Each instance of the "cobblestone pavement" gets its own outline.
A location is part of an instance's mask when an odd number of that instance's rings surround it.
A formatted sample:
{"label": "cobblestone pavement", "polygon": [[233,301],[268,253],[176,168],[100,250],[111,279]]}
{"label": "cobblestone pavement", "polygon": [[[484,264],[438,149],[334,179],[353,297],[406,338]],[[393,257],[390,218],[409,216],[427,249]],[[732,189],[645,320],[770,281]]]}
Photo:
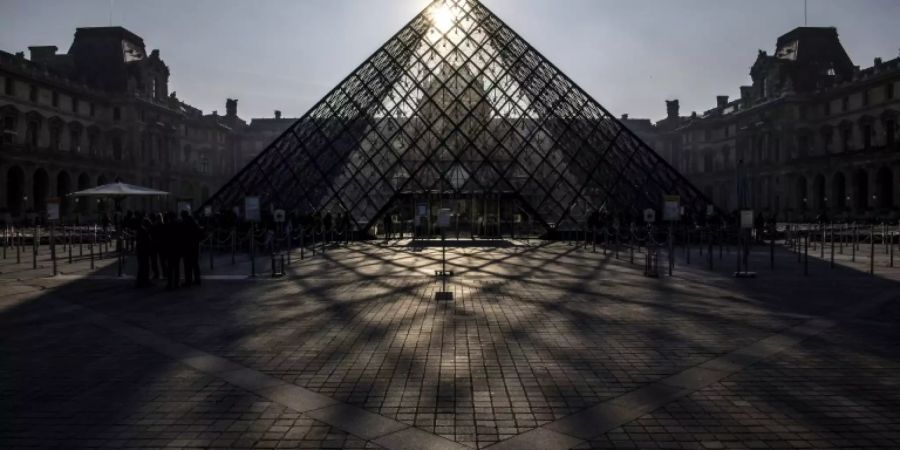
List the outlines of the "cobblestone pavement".
{"label": "cobblestone pavement", "polygon": [[[648,279],[623,254],[618,258],[563,244],[548,246],[452,249],[448,253],[449,268],[458,274],[449,283],[455,302],[434,302],[441,285],[431,275],[439,267],[439,248],[371,245],[337,249],[293,265],[284,280],[217,278],[200,287],[167,292],[160,289],[134,290],[128,281],[76,277],[3,282],[0,291],[0,447],[53,447],[416,448],[458,445],[474,448],[770,448],[900,448],[897,301],[884,293],[899,292],[892,273],[874,277],[854,268],[827,269],[827,262],[813,261],[813,269],[830,276],[803,278],[794,255],[778,253],[778,272],[762,270],[756,281],[727,278],[724,259],[712,273],[694,265],[678,265],[674,278]],[[757,361],[742,364],[722,376],[680,390],[671,399],[655,398],[652,407],[597,436],[548,432],[599,405],[610,404],[723,357],[789,333],[821,315],[837,321]],[[360,412],[338,418],[270,396],[259,380],[300,389]],[[237,381],[192,360],[216,357],[247,370],[249,380]],[[87,319],[97,313],[110,323],[142,329],[154,338],[143,339]],[[385,432],[373,432],[356,415],[366,411],[385,420]],[[870,309],[847,312],[876,298],[885,300]],[[444,437],[414,444],[407,436]],[[759,253],[751,264],[761,268],[769,255]],[[175,343],[188,350],[165,351]],[[527,441],[531,435],[557,439]]]}

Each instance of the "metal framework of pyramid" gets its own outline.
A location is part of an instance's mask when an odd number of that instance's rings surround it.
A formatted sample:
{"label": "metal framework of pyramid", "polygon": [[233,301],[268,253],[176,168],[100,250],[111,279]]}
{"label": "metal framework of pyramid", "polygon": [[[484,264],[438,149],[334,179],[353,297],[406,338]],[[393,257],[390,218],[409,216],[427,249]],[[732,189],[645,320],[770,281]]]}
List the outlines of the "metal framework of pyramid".
{"label": "metal framework of pyramid", "polygon": [[633,217],[647,208],[660,209],[664,195],[679,195],[686,213],[701,218],[709,202],[702,194],[604,108],[477,0],[437,0],[411,21],[220,190],[207,204],[222,211],[242,206],[245,195],[260,197],[263,209],[281,209],[299,214],[345,214],[356,229],[367,230],[388,214],[417,209],[415,204],[439,197],[462,202],[495,197],[498,207],[512,205],[536,223],[551,229],[581,228],[591,212],[600,210]]}

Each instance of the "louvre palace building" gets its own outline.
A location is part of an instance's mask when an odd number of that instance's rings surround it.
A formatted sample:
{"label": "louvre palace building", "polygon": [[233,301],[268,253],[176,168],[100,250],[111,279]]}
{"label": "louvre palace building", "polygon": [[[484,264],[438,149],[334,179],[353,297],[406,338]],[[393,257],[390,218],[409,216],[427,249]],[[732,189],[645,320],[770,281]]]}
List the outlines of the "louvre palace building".
{"label": "louvre palace building", "polygon": [[233,174],[240,158],[240,133],[247,124],[237,116],[237,100],[227,100],[225,114],[206,114],[184,102],[168,89],[169,69],[156,49],[148,53],[141,37],[121,27],[78,28],[69,52],[62,55],[55,46],[32,46],[29,54],[0,52],[0,187],[0,217],[16,220],[43,215],[48,199],[61,199],[61,214],[71,221],[78,215],[94,221],[97,212],[111,207],[103,202],[66,199],[67,194],[118,180],[170,192],[170,199],[131,201],[124,206],[131,208],[152,209],[173,208],[176,201],[190,200],[195,208]]}
{"label": "louvre palace building", "polygon": [[721,208],[727,211],[747,207],[782,220],[812,220],[819,216],[833,220],[897,220],[900,207],[900,137],[897,129],[900,112],[900,58],[888,60],[876,59],[871,67],[861,68],[855,65],[841,44],[836,29],[804,27],[796,29],[778,38],[774,55],[761,50],[750,71],[752,85],[740,87],[740,97],[731,101],[726,95],[718,97],[714,108],[700,114],[680,115],[678,100],[667,101],[667,117],[654,124],[647,120],[625,118],[624,122],[677,168]]}

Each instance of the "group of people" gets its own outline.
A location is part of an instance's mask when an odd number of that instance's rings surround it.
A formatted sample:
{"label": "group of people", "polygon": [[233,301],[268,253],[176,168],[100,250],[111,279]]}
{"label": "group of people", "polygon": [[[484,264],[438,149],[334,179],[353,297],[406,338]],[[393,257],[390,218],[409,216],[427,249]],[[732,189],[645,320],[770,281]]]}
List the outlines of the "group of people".
{"label": "group of people", "polygon": [[[167,289],[172,290],[182,286],[200,285],[201,281],[199,263],[200,245],[203,239],[203,229],[189,212],[183,210],[179,216],[172,212],[147,215],[138,213],[126,218],[124,225],[134,234],[134,248],[137,258],[137,287],[147,287],[153,285],[152,280],[166,279]],[[184,283],[181,283],[181,270],[182,264],[184,269]]]}

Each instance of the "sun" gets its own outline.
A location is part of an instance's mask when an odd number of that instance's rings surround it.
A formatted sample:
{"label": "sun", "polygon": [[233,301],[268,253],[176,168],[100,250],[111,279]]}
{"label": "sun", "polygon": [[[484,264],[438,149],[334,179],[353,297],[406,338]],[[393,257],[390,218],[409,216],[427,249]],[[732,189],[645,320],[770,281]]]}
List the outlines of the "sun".
{"label": "sun", "polygon": [[442,33],[445,34],[451,30],[455,24],[457,13],[453,7],[446,3],[442,3],[434,6],[430,14],[432,23],[435,28]]}

